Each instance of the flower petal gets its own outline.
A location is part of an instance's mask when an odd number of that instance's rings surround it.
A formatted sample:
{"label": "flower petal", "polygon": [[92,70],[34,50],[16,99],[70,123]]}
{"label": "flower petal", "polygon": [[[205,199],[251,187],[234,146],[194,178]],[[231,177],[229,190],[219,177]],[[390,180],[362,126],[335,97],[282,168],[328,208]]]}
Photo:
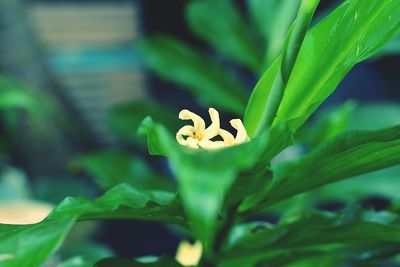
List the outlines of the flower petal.
{"label": "flower petal", "polygon": [[189,137],[185,140],[187,141],[186,145],[190,148],[194,149],[198,149],[199,148],[199,144],[198,146],[199,141],[195,138],[191,137]]}
{"label": "flower petal", "polygon": [[194,135],[194,131],[195,133],[194,127],[190,125],[185,125],[187,126],[183,126],[176,134],[176,139],[178,143],[182,145],[186,145],[187,143],[186,139],[182,136],[186,136],[193,137]]}
{"label": "flower petal", "polygon": [[209,108],[209,110],[208,111],[212,122],[210,126],[204,131],[203,136],[204,139],[211,139],[216,136],[218,135],[218,131],[220,128],[220,120],[218,111],[213,108]]}
{"label": "flower petal", "polygon": [[241,120],[239,119],[234,119],[230,121],[231,126],[237,130],[237,132],[234,143],[237,144],[241,144],[248,141],[249,139],[247,132]]}
{"label": "flower petal", "polygon": [[220,149],[224,147],[226,147],[225,143],[221,141],[215,141],[205,140],[201,140],[203,141],[199,141],[198,144],[201,148],[208,150],[213,150]]}
{"label": "flower petal", "polygon": [[194,113],[186,109],[183,109],[179,114],[179,119],[184,120],[192,120],[194,126],[195,132],[199,133],[203,133],[205,129],[205,123],[203,119],[201,117]]}
{"label": "flower petal", "polygon": [[229,146],[234,144],[234,136],[229,132],[223,129],[219,129],[218,134],[222,137],[223,141],[226,145],[230,145]]}

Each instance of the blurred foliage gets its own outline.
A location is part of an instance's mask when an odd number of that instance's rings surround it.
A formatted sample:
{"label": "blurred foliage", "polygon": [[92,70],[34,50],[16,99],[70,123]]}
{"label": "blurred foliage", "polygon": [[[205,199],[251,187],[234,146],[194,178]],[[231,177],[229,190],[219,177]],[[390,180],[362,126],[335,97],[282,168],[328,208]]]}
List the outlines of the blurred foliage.
{"label": "blurred foliage", "polygon": [[105,152],[101,153],[97,153],[87,154],[81,157],[76,163],[88,173],[103,190],[109,189],[121,183],[127,183],[143,189],[162,190],[173,190],[174,186],[168,180],[168,178],[156,172],[142,159],[138,157],[133,157],[126,153],[122,152]]}
{"label": "blurred foliage", "polygon": [[174,267],[179,267],[183,266],[181,265],[173,259],[169,257],[164,256],[154,261],[146,262],[141,262],[137,260],[126,259],[122,258],[112,258],[104,259],[98,262],[93,266],[95,267],[106,267],[110,266],[127,267],[161,267],[165,266]]}

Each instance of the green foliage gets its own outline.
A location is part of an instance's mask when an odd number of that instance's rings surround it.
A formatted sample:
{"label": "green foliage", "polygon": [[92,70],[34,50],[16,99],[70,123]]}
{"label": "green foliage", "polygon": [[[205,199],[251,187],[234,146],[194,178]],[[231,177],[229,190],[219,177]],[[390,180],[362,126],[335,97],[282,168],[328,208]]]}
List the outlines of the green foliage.
{"label": "green foliage", "polygon": [[107,257],[111,257],[113,254],[109,249],[103,246],[96,244],[92,243],[83,243],[75,244],[77,243],[69,244],[68,249],[64,247],[61,254],[64,259],[67,253],[67,256],[72,254],[73,256],[64,261],[57,265],[57,267],[92,267],[98,260],[103,259]]}
{"label": "green foliage", "polygon": [[147,163],[140,158],[130,156],[129,154],[122,152],[105,152],[101,153],[97,152],[81,156],[76,163],[88,173],[102,189],[106,190],[121,183],[127,183],[133,185],[138,188],[149,190],[172,190],[173,186],[169,183],[167,178],[153,171]]}
{"label": "green foliage", "polygon": [[294,19],[301,1],[299,0],[271,0],[267,1],[261,0],[250,0],[246,2],[252,18],[258,29],[265,39],[266,43],[265,61],[264,66],[270,66],[277,57],[278,57],[282,50],[286,35]]}
{"label": "green foliage", "polygon": [[265,194],[267,197],[266,202],[271,203],[278,202],[291,196],[338,180],[395,165],[400,163],[400,155],[398,152],[400,149],[400,126],[398,126],[378,131],[356,131],[344,133],[322,145],[294,162],[286,162],[276,166],[274,171],[276,175],[272,185]]}
{"label": "green foliage", "polygon": [[292,25],[288,34],[282,53],[283,56],[281,69],[281,73],[284,85],[287,85],[290,75],[292,71],[297,58],[305,36],[320,0],[302,0],[296,19]]}
{"label": "green foliage", "polygon": [[175,195],[167,191],[140,190],[125,184],[120,184],[107,192],[102,196],[93,201],[83,198],[68,198],[58,205],[44,221],[38,224],[18,226],[8,225],[0,225],[0,255],[6,255],[5,260],[0,261],[0,266],[11,267],[28,266],[32,267],[39,266],[60,246],[62,241],[70,230],[74,223],[81,220],[106,219],[132,219],[150,221],[162,221],[185,226],[186,223]]}
{"label": "green foliage", "polygon": [[[385,262],[392,263],[400,241],[399,213],[398,203],[381,212],[360,209],[356,204],[338,212],[323,212],[315,210],[313,197],[319,194],[315,190],[331,183],[392,166],[395,171],[400,163],[400,128],[398,120],[398,105],[378,107],[373,111],[356,112],[360,108],[349,103],[318,118],[320,124],[306,129],[296,135],[312,150],[289,160],[276,156],[293,143],[293,135],[331,93],[354,65],[372,55],[400,30],[400,1],[360,0],[347,0],[312,29],[307,30],[318,1],[303,0],[281,53],[259,81],[248,103],[244,121],[251,139],[246,143],[213,151],[189,149],[178,144],[170,130],[176,131],[174,123],[169,123],[171,115],[160,116],[161,106],[143,107],[135,106],[117,111],[124,118],[115,124],[128,138],[135,138],[126,131],[126,121],[132,118],[135,126],[147,111],[163,123],[156,123],[149,117],[143,120],[139,131],[146,135],[150,154],[166,157],[179,186],[178,192],[163,186],[159,176],[144,163],[127,154],[119,152],[87,155],[77,161],[97,182],[102,188],[114,187],[95,200],[83,198],[66,198],[42,223],[25,226],[0,225],[0,266],[39,266],[57,249],[73,224],[80,220],[119,219],[153,221],[181,226],[202,242],[204,249],[199,266],[241,267],[266,266],[340,266],[347,264],[366,266]],[[143,45],[149,64],[166,78],[173,79],[201,94],[206,102],[221,105],[227,110],[238,113],[242,112],[246,101],[245,91],[232,79],[219,79],[227,73],[221,67],[186,45],[169,38],[160,37],[147,40]],[[190,4],[188,14],[197,33],[220,50],[223,42],[217,43],[215,36],[218,32],[233,42],[245,33],[241,29],[235,37],[235,28],[245,27],[239,13],[229,7],[227,1],[201,1]],[[154,262],[116,258],[101,260],[94,266],[180,266],[176,261],[164,256]],[[219,13],[224,9],[230,10],[227,21],[232,23],[232,29],[226,29],[226,22],[214,16],[215,24],[209,33],[198,27],[208,22],[201,12]],[[365,129],[360,122],[372,119],[379,110],[395,116],[395,120],[382,121],[379,129]],[[243,61],[247,47],[244,43],[232,45],[224,54],[251,66],[252,58]],[[253,222],[253,218],[267,210],[276,212],[277,223]],[[397,191],[381,189],[384,194],[392,198]],[[289,12],[289,8],[282,2],[282,13]],[[257,22],[261,20],[259,13],[252,9]],[[360,196],[372,190],[360,188]],[[358,129],[352,129],[354,119],[358,122]],[[251,6],[262,6],[260,2],[252,1]],[[276,203],[282,204],[281,209],[272,209]],[[328,195],[323,187],[319,193]],[[341,196],[337,193],[325,198]],[[269,37],[274,34],[262,31]],[[219,8],[213,11],[212,4]],[[243,54],[234,54],[244,50]]]}
{"label": "green foliage", "polygon": [[[366,251],[371,251],[372,245],[380,246],[381,250],[392,253],[400,239],[399,219],[397,215],[388,213],[350,211],[341,214],[314,212],[305,214],[298,217],[292,218],[288,221],[282,221],[275,225],[267,224],[263,222],[256,222],[239,225],[234,228],[225,248],[227,252],[223,258],[227,259],[225,266],[239,266],[242,262],[243,266],[253,266],[258,262],[265,262],[265,266],[269,265],[276,266],[285,266],[290,263],[306,259],[310,260],[314,257],[326,257],[328,252],[332,253],[333,261],[340,264],[353,261],[362,263],[377,255],[377,253],[366,253],[366,257],[360,257],[348,252],[353,249],[350,245],[359,245],[358,249],[362,249]],[[384,254],[380,257],[389,257],[390,253]],[[389,245],[383,246],[383,241]],[[251,263],[245,263],[249,258]]]}
{"label": "green foliage", "polygon": [[[301,142],[306,142],[309,146],[314,147],[323,141],[331,138],[333,133],[337,134],[346,130],[377,130],[386,127],[391,127],[400,124],[400,117],[396,116],[400,113],[400,105],[395,103],[356,104],[353,102],[348,102],[334,109],[330,109],[323,112],[313,121],[318,122],[318,124],[314,123],[300,131],[300,138]],[[400,167],[394,167],[363,175],[323,187],[318,190],[311,193],[317,201],[343,200],[347,202],[355,202],[368,197],[373,196],[384,197],[395,202],[400,202],[397,188],[394,185],[398,184],[400,180]]]}
{"label": "green foliage", "polygon": [[[328,96],[332,93],[339,83],[355,64],[367,58],[373,54],[397,33],[400,21],[400,3],[396,1],[346,1],[334,11],[307,33],[288,83],[284,91],[284,95],[275,119],[275,124],[286,120],[292,130],[296,131]],[[265,113],[272,108],[267,106],[273,84],[281,63],[277,60],[259,81],[248,104],[245,116],[245,124],[251,136],[258,132],[264,125]]]}
{"label": "green foliage", "polygon": [[247,96],[246,91],[237,79],[233,75],[229,74],[219,65],[214,62],[207,56],[179,41],[165,36],[156,36],[143,41],[140,46],[143,53],[146,64],[161,77],[171,80],[194,92],[198,95],[198,99],[204,104],[210,106],[216,106],[220,108],[237,114],[241,114],[245,108]]}
{"label": "green foliage", "polygon": [[[251,142],[243,145],[211,152],[207,151],[194,151],[180,146],[162,126],[153,122],[149,117],[144,121],[142,131],[148,135],[149,149],[151,153],[168,156],[171,167],[177,178],[180,184],[180,191],[186,211],[193,221],[193,227],[199,238],[206,243],[212,242],[217,225],[217,216],[221,209],[226,192],[234,182],[240,171],[247,170],[254,166],[258,159],[266,149],[268,142],[268,133],[263,134],[260,138],[255,139]],[[199,206],[199,202],[204,204]]]}
{"label": "green foliage", "polygon": [[229,58],[247,67],[256,73],[262,68],[262,51],[258,45],[257,39],[253,35],[244,19],[237,8],[228,0],[206,0],[204,1],[193,1],[188,4],[186,14],[189,25],[195,34],[207,41],[210,45]]}
{"label": "green foliage", "polygon": [[[308,145],[310,147],[314,147],[332,138],[348,129],[349,129],[350,125],[354,125],[354,121],[351,117],[352,114],[357,114],[359,110],[356,110],[357,105],[354,101],[349,101],[344,104],[331,110],[325,111],[318,117],[317,122],[308,127],[301,128],[296,136],[298,141]],[[388,127],[393,125],[385,125]]]}
{"label": "green foliage", "polygon": [[167,127],[169,130],[174,131],[179,128],[179,124],[176,118],[176,114],[168,107],[160,103],[148,101],[146,102],[134,102],[118,106],[112,109],[107,118],[107,122],[113,132],[119,137],[134,144],[139,145],[143,143],[143,140],[137,135],[137,131],[143,119],[147,116],[151,116],[158,121]]}
{"label": "green foliage", "polygon": [[102,260],[98,262],[93,266],[95,267],[111,267],[109,266],[118,267],[171,267],[179,267],[183,266],[181,265],[175,261],[175,260],[168,257],[162,257],[155,262],[149,262],[145,263],[134,260],[119,258],[111,258]]}

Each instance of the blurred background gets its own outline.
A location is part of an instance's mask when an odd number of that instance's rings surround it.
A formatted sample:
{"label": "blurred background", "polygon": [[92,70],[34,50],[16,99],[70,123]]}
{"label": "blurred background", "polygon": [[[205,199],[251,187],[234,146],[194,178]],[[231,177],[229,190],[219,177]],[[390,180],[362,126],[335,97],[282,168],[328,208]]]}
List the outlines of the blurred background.
{"label": "blurred background", "polygon": [[[185,107],[205,116],[209,105],[221,110],[223,118],[242,117],[248,97],[257,80],[278,55],[286,33],[295,15],[300,0],[208,0],[200,1],[176,0],[172,1],[154,0],[92,0],[0,0],[0,222],[20,221],[15,217],[16,209],[42,212],[63,200],[67,196],[83,196],[93,198],[118,183],[126,182],[143,188],[175,190],[176,186],[163,159],[148,156],[145,142],[136,133],[141,120],[147,115],[164,124],[174,133],[181,126],[176,114]],[[357,66],[299,135],[300,145],[283,156],[292,157],[304,152],[337,133],[349,129],[375,129],[400,123],[400,38],[396,37],[373,58]],[[101,223],[80,223],[53,262],[67,260],[79,254],[91,258],[113,254],[129,257],[134,257],[152,254],[174,254],[178,243],[185,235],[179,229],[155,224],[123,221],[112,221]],[[319,190],[316,208],[335,209],[354,203],[377,209],[396,200],[396,184],[400,185],[400,171],[397,167],[370,175],[362,187],[355,185],[358,178],[347,183],[338,183]],[[320,4],[315,21],[320,20],[341,1],[325,1]],[[339,186],[343,195],[334,194]]]}

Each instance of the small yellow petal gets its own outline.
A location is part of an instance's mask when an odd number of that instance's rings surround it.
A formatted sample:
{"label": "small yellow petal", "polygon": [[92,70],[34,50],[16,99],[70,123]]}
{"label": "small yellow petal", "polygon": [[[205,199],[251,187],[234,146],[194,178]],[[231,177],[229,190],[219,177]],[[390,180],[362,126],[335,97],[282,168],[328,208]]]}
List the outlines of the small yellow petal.
{"label": "small yellow petal", "polygon": [[184,120],[192,120],[194,126],[195,132],[204,132],[205,128],[205,123],[203,119],[201,117],[194,113],[186,109],[183,109],[179,114],[179,119]]}
{"label": "small yellow petal", "polygon": [[193,137],[195,131],[193,126],[187,125],[188,126],[183,126],[176,134],[176,139],[178,143],[182,145],[186,145],[187,143],[186,138],[185,140],[184,136]]}
{"label": "small yellow petal", "polygon": [[248,141],[249,139],[247,132],[241,120],[239,119],[234,119],[230,121],[231,126],[237,130],[237,132],[234,143],[237,144],[241,144]]}
{"label": "small yellow petal", "polygon": [[198,149],[199,148],[198,144],[198,140],[197,139],[192,137],[189,137],[185,140],[187,141],[186,145],[190,148],[194,149]]}
{"label": "small yellow petal", "polygon": [[218,134],[219,132],[219,135],[223,138],[223,142],[227,145],[233,145],[234,143],[234,136],[229,132],[223,129],[219,129]]}
{"label": "small yellow petal", "polygon": [[181,264],[185,266],[196,266],[200,260],[202,252],[202,247],[201,243],[197,241],[197,242],[193,245],[186,241],[182,241],[179,245],[177,251],[175,259]]}
{"label": "small yellow petal", "polygon": [[218,135],[218,131],[220,128],[220,120],[218,111],[213,108],[209,108],[209,111],[208,109],[210,116],[212,124],[204,131],[203,138],[207,139],[211,139],[216,136]]}
{"label": "small yellow petal", "polygon": [[202,140],[198,142],[199,147],[200,147],[207,150],[213,150],[220,149],[227,146],[224,144],[226,143],[219,141]]}

